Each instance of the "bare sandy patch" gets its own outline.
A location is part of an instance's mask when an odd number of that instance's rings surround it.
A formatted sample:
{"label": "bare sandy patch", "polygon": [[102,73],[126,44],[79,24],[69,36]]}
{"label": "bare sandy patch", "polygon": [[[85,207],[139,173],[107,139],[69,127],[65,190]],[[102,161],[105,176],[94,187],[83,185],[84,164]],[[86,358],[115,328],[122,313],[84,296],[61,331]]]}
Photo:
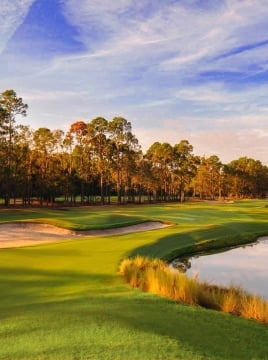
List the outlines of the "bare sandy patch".
{"label": "bare sandy patch", "polygon": [[22,223],[8,223],[0,224],[0,248],[7,248],[18,247],[33,246],[33,245],[71,240],[83,237],[124,234],[135,232],[147,231],[162,228],[169,225],[159,222],[147,222],[135,225],[103,230],[77,231],[73,231],[54,226],[53,225],[34,223]]}

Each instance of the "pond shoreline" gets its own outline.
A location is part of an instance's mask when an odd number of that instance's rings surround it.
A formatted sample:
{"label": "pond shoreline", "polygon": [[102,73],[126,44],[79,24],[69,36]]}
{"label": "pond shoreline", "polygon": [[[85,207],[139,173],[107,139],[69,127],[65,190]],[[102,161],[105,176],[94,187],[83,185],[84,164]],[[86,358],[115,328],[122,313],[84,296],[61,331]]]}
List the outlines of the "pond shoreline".
{"label": "pond shoreline", "polygon": [[212,245],[216,245],[214,240],[205,244],[195,244],[195,245],[183,248],[177,251],[173,251],[169,257],[165,259],[169,264],[176,259],[186,259],[191,258],[197,256],[202,256],[211,255],[224,252],[245,246],[248,246],[256,244],[263,238],[268,237],[268,234],[263,234],[250,240],[243,240],[238,243],[232,243],[229,245],[221,245],[220,240],[216,247]]}
{"label": "pond shoreline", "polygon": [[266,259],[268,255],[268,236],[261,236],[256,241],[238,246],[234,246],[224,250],[215,252],[212,251],[200,254],[195,254],[191,256],[178,257],[169,262],[170,268],[174,271],[182,272],[191,277],[197,276],[201,280],[219,286],[226,286],[235,285],[264,298],[268,300],[268,290],[267,288],[268,268]]}

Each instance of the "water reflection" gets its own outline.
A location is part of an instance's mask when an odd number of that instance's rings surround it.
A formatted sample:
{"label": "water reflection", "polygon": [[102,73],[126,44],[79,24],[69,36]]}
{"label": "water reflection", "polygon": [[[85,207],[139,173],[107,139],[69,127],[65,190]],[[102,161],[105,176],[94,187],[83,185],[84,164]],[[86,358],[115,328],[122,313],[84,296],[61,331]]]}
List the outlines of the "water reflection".
{"label": "water reflection", "polygon": [[189,258],[191,259],[174,260],[172,266],[186,273],[190,276],[195,276],[197,273],[200,280],[205,280],[218,285],[227,286],[234,284],[240,286],[251,293],[256,294],[268,299],[268,237],[262,238],[256,243],[216,254]]}

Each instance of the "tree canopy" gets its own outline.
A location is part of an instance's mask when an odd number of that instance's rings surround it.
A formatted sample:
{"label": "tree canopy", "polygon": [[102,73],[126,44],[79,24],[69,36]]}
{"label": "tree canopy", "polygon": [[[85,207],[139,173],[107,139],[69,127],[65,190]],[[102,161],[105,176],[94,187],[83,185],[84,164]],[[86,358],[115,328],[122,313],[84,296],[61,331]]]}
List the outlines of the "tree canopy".
{"label": "tree canopy", "polygon": [[28,126],[17,124],[17,117],[26,116],[28,107],[14,90],[6,90],[0,96],[0,198],[4,199],[4,205],[9,206],[12,198],[13,204],[20,202],[24,205],[41,204],[52,204],[58,199],[68,205],[77,203],[86,204],[98,203],[109,204],[112,198],[116,198],[118,203],[165,201],[184,201],[186,197],[192,197],[211,200],[228,198],[263,197],[268,193],[268,168],[259,161],[251,158],[242,157],[224,165],[217,156],[201,157],[194,154],[193,146],[185,138],[174,144],[154,142],[144,154],[128,120],[118,116],[110,120],[100,117],[88,121],[80,120],[71,124],[68,131],[46,128],[32,129]]}

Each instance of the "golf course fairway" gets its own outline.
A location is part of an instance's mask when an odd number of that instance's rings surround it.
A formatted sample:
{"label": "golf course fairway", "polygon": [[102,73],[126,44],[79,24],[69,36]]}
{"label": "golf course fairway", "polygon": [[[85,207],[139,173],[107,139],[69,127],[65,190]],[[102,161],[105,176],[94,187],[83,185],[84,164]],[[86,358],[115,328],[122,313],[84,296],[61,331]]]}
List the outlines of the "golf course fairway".
{"label": "golf course fairway", "polygon": [[54,208],[38,209],[0,209],[0,223],[24,222],[48,224],[75,231],[103,229],[133,225],[148,221],[159,221],[171,225],[164,228],[129,234],[88,236],[29,247],[20,247],[0,250],[0,359],[11,360],[110,360],[168,360],[231,359],[263,360],[268,359],[268,327],[264,324],[232,315],[174,302],[130,287],[118,273],[118,265],[123,258],[137,254],[170,260],[177,255],[236,245],[252,241],[261,236],[268,235],[268,213],[267,200],[226,203],[207,203],[195,202],[183,204],[172,204],[137,206],[114,206],[61,209]]}

